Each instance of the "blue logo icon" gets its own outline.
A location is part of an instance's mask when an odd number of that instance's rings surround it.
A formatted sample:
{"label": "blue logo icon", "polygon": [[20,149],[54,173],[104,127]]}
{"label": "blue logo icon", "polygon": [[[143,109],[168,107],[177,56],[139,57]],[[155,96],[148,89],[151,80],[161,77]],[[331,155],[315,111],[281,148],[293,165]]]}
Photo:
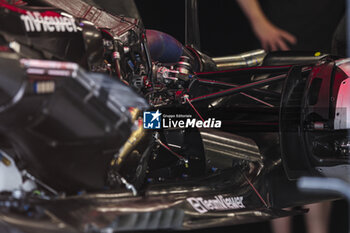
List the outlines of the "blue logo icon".
{"label": "blue logo icon", "polygon": [[160,129],[161,127],[161,114],[158,109],[157,111],[144,112],[143,117],[143,125],[145,129]]}

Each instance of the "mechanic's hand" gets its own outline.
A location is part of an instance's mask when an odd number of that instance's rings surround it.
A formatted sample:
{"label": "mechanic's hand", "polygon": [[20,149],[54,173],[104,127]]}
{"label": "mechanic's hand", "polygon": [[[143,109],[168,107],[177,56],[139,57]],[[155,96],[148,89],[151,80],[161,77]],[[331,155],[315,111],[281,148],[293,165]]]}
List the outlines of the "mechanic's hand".
{"label": "mechanic's hand", "polygon": [[287,42],[291,44],[295,44],[297,41],[296,37],[289,33],[277,27],[268,21],[267,20],[264,20],[256,22],[253,25],[253,29],[261,44],[263,48],[267,51],[285,50],[289,50],[289,46],[288,46]]}

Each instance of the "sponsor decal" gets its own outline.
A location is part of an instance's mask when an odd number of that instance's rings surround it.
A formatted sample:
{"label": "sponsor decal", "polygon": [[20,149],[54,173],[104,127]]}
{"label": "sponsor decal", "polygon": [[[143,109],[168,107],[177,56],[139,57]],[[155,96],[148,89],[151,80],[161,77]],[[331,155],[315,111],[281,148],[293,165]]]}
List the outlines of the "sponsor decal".
{"label": "sponsor decal", "polygon": [[214,199],[205,199],[201,197],[195,197],[187,198],[187,200],[192,207],[198,212],[201,213],[205,213],[209,211],[216,211],[214,210],[221,211],[227,210],[240,209],[245,208],[245,206],[243,203],[243,198],[242,196],[234,197],[223,197],[222,195],[221,195],[214,196]]}
{"label": "sponsor decal", "polygon": [[221,128],[222,122],[213,118],[209,118],[203,121],[192,117],[192,115],[186,114],[167,114],[162,115],[159,110],[151,112],[144,112],[144,129],[158,129],[162,128],[166,129],[173,128]]}
{"label": "sponsor decal", "polygon": [[27,11],[25,15],[21,15],[21,19],[24,23],[26,32],[77,32],[77,27],[75,23],[75,19],[71,17],[57,16],[53,16],[47,15],[43,16],[40,12],[33,12]]}

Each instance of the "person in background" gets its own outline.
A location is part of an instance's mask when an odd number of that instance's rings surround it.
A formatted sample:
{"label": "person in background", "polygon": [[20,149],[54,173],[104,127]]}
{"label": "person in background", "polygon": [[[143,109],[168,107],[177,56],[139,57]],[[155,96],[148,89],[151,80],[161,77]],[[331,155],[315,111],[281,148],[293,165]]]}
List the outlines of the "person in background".
{"label": "person in background", "polygon": [[331,52],[331,47],[332,37],[335,30],[341,19],[344,14],[345,4],[345,0],[306,0],[262,0],[261,3],[257,0],[236,0],[248,19],[256,36],[259,40],[263,48],[268,51],[283,50],[311,50],[325,52]]}
{"label": "person in background", "polygon": [[267,51],[284,50],[289,50],[289,44],[297,44],[297,38],[290,33],[278,27],[271,22],[264,13],[258,1],[256,0],[236,0],[249,20],[251,24],[253,30],[255,34],[259,40],[263,49]]}
{"label": "person in background", "polygon": [[[309,209],[309,212],[305,216],[305,220],[306,232],[311,233],[328,233],[329,231],[330,216],[331,208],[331,202],[327,201],[325,202],[310,204],[303,207]],[[271,221],[272,232],[277,233],[292,233],[292,217],[285,217],[283,218],[275,219]]]}

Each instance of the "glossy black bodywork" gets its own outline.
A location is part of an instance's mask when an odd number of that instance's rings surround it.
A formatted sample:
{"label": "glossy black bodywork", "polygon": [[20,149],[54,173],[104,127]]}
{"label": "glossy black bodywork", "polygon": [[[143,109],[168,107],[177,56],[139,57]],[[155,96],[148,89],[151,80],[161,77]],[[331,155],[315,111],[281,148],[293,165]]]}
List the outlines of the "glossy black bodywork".
{"label": "glossy black bodywork", "polygon": [[[37,207],[44,208],[50,213],[48,218],[39,224],[32,224],[34,231],[28,230],[26,222],[34,220],[28,217],[21,217],[15,214],[6,215],[0,215],[0,219],[26,232],[33,232],[40,229],[48,230],[55,229],[61,223],[65,223],[59,232],[94,232],[94,230],[115,230],[124,231],[166,229],[193,229],[247,223],[279,217],[303,213],[305,210],[295,211],[285,211],[271,207],[266,207],[254,192],[251,187],[245,180],[245,173],[237,169],[231,169],[219,174],[186,182],[150,186],[142,196],[135,197],[127,192],[88,194],[45,202],[34,202]],[[193,197],[211,198],[219,194],[224,197],[235,196],[243,196],[245,208],[240,210],[219,212],[215,211],[199,214],[185,199]],[[265,199],[267,196],[265,180],[255,180],[255,186]],[[11,220],[22,219],[16,223]]]}
{"label": "glossy black bodywork", "polygon": [[12,22],[10,23],[1,23],[0,30],[2,35],[6,41],[15,41],[21,45],[19,52],[22,56],[31,58],[42,59],[62,60],[74,62],[89,70],[92,65],[100,64],[103,60],[103,43],[100,31],[92,24],[84,20],[76,19],[75,23],[79,30],[70,32],[54,31],[44,31],[44,29],[37,32],[35,31],[27,31],[22,19],[20,18],[31,13],[40,12],[45,18],[45,15],[59,15],[62,11],[52,7],[40,7],[40,8],[28,6],[23,8],[11,7],[5,8],[6,4],[0,8],[1,22]]}

